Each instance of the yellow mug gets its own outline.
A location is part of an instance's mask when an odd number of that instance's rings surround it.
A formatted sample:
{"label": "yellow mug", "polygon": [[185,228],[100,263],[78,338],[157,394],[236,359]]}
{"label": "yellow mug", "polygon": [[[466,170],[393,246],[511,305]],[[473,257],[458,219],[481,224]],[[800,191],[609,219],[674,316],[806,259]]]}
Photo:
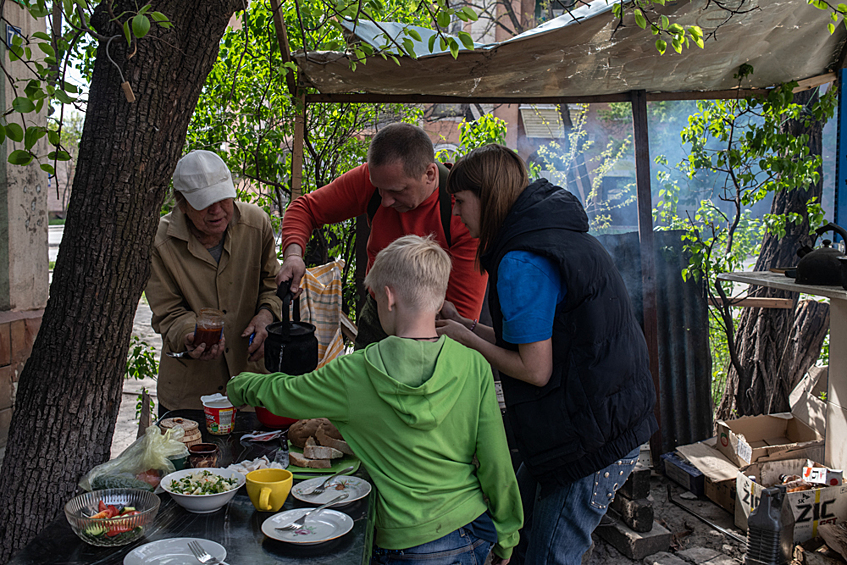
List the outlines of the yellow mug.
{"label": "yellow mug", "polygon": [[250,499],[256,509],[263,512],[277,512],[284,504],[290,492],[293,482],[293,476],[291,472],[283,469],[259,469],[246,474],[246,487]]}

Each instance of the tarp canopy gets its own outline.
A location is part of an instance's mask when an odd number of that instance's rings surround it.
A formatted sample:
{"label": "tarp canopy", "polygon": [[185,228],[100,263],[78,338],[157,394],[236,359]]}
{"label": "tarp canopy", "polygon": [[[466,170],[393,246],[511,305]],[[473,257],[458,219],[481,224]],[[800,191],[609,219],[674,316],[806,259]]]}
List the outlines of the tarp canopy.
{"label": "tarp canopy", "polygon": [[[666,93],[727,90],[740,87],[734,76],[744,62],[753,66],[754,72],[740,82],[742,88],[766,88],[788,81],[820,76],[838,65],[847,34],[840,23],[832,35],[826,29],[831,13],[808,5],[807,0],[732,0],[721,3],[744,12],[731,14],[708,0],[669,2],[667,6],[656,6],[656,12],[683,26],[699,25],[706,35],[715,32],[715,37],[707,40],[705,50],[692,45],[677,54],[670,45],[663,56],[655,48],[656,35],[635,25],[630,13],[622,28],[606,1],[598,0],[503,42],[468,51],[461,51],[455,60],[449,52],[427,55],[414,59],[402,56],[400,67],[393,60],[372,57],[352,71],[348,54],[334,52],[294,53],[302,78],[322,93],[366,93],[388,95],[425,95],[470,98],[583,97],[624,93],[636,90]],[[364,27],[355,31],[363,40],[379,43],[372,28]]]}

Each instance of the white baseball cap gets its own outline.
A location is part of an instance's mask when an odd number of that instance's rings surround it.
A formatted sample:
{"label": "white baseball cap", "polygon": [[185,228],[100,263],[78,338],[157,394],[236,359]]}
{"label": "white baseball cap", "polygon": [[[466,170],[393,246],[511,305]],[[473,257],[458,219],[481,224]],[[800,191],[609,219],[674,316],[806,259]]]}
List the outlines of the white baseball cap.
{"label": "white baseball cap", "polygon": [[229,198],[236,198],[236,193],[230,171],[220,156],[213,152],[202,150],[193,150],[178,161],[173,177],[174,189],[180,192],[194,209],[202,210],[217,202]]}

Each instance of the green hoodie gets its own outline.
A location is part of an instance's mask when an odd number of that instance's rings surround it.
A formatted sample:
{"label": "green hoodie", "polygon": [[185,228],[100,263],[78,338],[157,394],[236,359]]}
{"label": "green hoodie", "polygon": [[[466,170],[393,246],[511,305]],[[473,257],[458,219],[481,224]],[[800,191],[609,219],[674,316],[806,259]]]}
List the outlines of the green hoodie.
{"label": "green hoodie", "polygon": [[[263,406],[281,416],[297,418],[325,417],[333,422],[365,466],[376,487],[376,544],[384,549],[404,549],[439,539],[490,511],[499,540],[493,551],[498,557],[509,558],[516,543],[523,518],[520,497],[511,462],[489,365],[481,355],[444,336],[434,343],[391,337],[354,353],[340,357],[319,370],[303,375],[241,373],[230,381],[226,390],[233,405]],[[478,469],[473,462],[474,455],[479,461]]]}

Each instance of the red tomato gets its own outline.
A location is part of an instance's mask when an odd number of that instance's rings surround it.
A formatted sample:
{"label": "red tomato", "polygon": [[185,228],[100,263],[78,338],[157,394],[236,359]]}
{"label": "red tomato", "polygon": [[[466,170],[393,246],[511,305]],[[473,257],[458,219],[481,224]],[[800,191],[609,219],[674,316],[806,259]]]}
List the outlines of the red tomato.
{"label": "red tomato", "polygon": [[107,507],[104,501],[100,500],[98,503],[98,511],[101,512],[105,511]]}

